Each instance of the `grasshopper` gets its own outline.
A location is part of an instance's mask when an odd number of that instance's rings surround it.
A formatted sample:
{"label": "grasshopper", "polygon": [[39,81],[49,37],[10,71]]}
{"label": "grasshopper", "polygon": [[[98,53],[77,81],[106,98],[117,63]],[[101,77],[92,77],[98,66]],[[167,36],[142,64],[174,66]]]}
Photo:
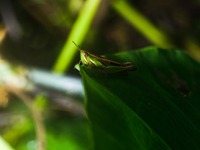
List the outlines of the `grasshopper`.
{"label": "grasshopper", "polygon": [[90,70],[89,77],[93,68],[94,69],[100,72],[101,72],[107,76],[108,74],[113,73],[123,73],[127,74],[127,71],[135,71],[138,69],[134,67],[131,62],[120,63],[103,57],[97,56],[88,52],[89,51],[83,50],[73,41],[72,41],[76,46],[79,49],[80,53],[80,59],[79,64],[80,66],[81,62],[85,65],[90,67]]}

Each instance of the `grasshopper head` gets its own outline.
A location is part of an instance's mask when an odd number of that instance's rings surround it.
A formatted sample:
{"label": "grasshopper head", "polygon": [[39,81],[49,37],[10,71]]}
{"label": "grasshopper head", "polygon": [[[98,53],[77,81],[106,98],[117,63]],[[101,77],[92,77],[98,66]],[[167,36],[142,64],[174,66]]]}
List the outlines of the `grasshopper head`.
{"label": "grasshopper head", "polygon": [[86,55],[90,53],[85,50],[83,50],[79,47],[81,46],[79,46],[73,41],[72,41],[76,46],[82,54]]}
{"label": "grasshopper head", "polygon": [[[81,61],[80,62],[81,62],[85,65],[88,65],[88,61],[87,58],[89,54],[90,56],[90,53],[85,50],[81,50],[80,46],[76,45],[77,44],[73,41],[72,41],[76,46],[79,50],[80,52]],[[79,64],[80,64],[81,63],[79,63]]]}

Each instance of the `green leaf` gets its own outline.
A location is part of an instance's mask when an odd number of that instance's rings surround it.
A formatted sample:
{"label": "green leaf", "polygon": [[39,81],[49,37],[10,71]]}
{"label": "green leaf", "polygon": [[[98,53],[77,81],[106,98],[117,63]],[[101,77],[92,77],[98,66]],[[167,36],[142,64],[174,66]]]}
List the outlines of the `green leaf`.
{"label": "green leaf", "polygon": [[190,149],[194,150],[200,148],[200,101],[200,64],[191,59],[185,52],[177,50],[168,51],[152,47],[137,51],[127,52],[108,56],[108,58],[116,61],[123,62],[131,61],[138,70],[134,72],[129,72],[129,76],[118,76],[117,74],[109,75],[107,82],[109,86],[105,85],[106,76],[95,70],[92,70],[91,79],[88,75],[90,69],[86,66],[81,66],[80,72],[83,78],[83,82],[85,90],[85,102],[88,118],[91,124],[93,134],[94,146],[95,150],[108,150],[112,149],[123,150],[163,150],[170,149],[179,150]]}
{"label": "green leaf", "polygon": [[73,67],[76,69],[79,71],[80,71],[80,66],[81,65],[77,64]]}

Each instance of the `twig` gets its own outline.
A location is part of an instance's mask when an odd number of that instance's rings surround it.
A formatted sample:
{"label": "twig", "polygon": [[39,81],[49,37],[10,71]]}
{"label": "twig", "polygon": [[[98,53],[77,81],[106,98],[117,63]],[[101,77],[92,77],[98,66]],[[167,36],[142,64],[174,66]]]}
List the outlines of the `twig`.
{"label": "twig", "polygon": [[33,117],[36,127],[36,134],[38,143],[37,150],[45,150],[46,148],[45,132],[45,128],[43,122],[43,118],[41,112],[37,109],[39,108],[34,107],[32,99],[26,94],[21,91],[18,89],[13,88],[9,86],[5,86],[5,88],[8,92],[12,93],[18,97],[26,104],[30,111]]}

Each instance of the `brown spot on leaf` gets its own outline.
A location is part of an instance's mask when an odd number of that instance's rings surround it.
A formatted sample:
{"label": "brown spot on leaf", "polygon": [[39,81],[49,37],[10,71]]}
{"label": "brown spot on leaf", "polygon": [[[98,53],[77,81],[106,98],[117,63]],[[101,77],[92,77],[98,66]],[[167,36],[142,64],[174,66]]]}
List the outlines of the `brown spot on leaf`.
{"label": "brown spot on leaf", "polygon": [[189,90],[186,85],[184,81],[182,80],[174,73],[174,78],[176,82],[175,81],[176,86],[175,84],[177,90],[185,95],[184,96],[184,97],[188,95],[190,91]]}
{"label": "brown spot on leaf", "polygon": [[173,72],[173,74],[174,80],[172,81],[169,80],[165,75],[160,72],[157,71],[157,73],[160,77],[164,79],[165,82],[169,84],[174,88],[180,92],[184,95],[183,97],[187,97],[186,96],[189,95],[190,92],[186,85],[184,81],[177,76],[176,73]]}

